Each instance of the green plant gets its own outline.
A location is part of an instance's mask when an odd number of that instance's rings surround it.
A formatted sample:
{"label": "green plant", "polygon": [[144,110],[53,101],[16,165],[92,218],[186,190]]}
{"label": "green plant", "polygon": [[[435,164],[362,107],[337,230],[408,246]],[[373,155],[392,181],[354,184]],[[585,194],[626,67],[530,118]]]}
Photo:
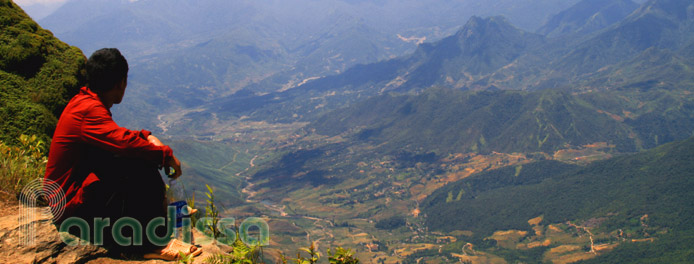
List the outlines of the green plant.
{"label": "green plant", "polygon": [[217,226],[219,222],[219,210],[215,202],[215,197],[213,188],[206,184],[208,192],[206,193],[207,199],[207,205],[205,209],[205,215],[211,219],[212,221],[211,225],[209,225],[209,229],[214,239],[217,239],[221,233]]}
{"label": "green plant", "polygon": [[334,264],[358,264],[360,260],[356,258],[352,255],[355,254],[350,250],[352,249],[346,249],[341,247],[337,247],[335,250],[335,254],[331,255],[331,250],[329,249],[328,248],[327,253],[329,257],[329,263]]}
{"label": "green plant", "polygon": [[233,244],[233,251],[227,254],[215,254],[205,259],[205,263],[216,264],[249,264],[262,263],[262,246],[247,246],[244,242],[240,240],[238,233],[238,227],[236,233],[237,234],[236,239]]}
{"label": "green plant", "polygon": [[[359,259],[355,258],[353,253],[351,249],[346,249],[341,247],[337,247],[333,255],[331,249],[327,249],[328,260],[330,264],[359,264]],[[300,252],[297,253],[297,258],[293,260],[297,264],[312,264],[317,263],[320,259],[320,254],[315,246],[314,242],[307,248],[300,248],[299,250],[307,253],[310,257],[302,257]],[[282,263],[286,263],[285,255],[281,255],[281,259]]]}
{"label": "green plant", "polygon": [[182,252],[179,252],[179,258],[176,263],[187,264],[193,263],[194,256],[191,254],[186,254]]}
{"label": "green plant", "polygon": [[15,195],[19,193],[26,184],[35,179],[43,177],[45,173],[45,164],[47,160],[42,150],[45,143],[36,136],[21,135],[18,138],[19,145],[15,146],[9,146],[0,141],[0,190],[6,193]]}
{"label": "green plant", "polygon": [[311,241],[311,245],[307,248],[300,248],[299,250],[305,252],[309,254],[309,258],[305,258],[301,256],[300,252],[297,253],[297,259],[294,261],[298,264],[312,264],[317,263],[320,258],[320,253],[316,250],[315,243]]}
{"label": "green plant", "polygon": [[281,264],[287,264],[287,260],[286,256],[282,253],[280,253],[280,260],[276,263]]}

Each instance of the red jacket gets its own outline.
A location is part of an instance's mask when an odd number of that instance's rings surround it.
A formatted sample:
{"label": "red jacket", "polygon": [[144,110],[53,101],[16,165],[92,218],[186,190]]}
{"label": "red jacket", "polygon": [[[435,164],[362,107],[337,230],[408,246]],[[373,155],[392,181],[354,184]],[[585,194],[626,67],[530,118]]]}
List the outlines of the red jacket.
{"label": "red jacket", "polygon": [[[87,164],[91,149],[98,149],[124,157],[140,158],[163,165],[165,161],[173,155],[170,146],[154,146],[146,138],[152,133],[146,130],[134,131],[118,126],[113,120],[110,112],[99,99],[98,95],[84,86],[77,95],[72,98],[64,110],[59,120],[51,143],[45,178],[53,181],[60,185],[65,194],[64,199],[65,203],[64,212],[57,220],[59,222],[73,215],[75,209],[84,202],[84,189],[99,180],[101,176],[94,173],[93,164]],[[52,207],[58,206],[54,203]]]}

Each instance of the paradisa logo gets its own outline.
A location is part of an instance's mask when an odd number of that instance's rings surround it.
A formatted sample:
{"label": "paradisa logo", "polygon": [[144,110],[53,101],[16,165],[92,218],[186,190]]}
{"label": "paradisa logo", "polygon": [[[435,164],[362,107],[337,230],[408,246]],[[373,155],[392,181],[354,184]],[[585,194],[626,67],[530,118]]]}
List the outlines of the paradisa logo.
{"label": "paradisa logo", "polygon": [[[21,236],[20,243],[24,245],[34,244],[36,238],[35,233],[38,217],[42,214],[50,214],[53,220],[60,218],[64,212],[60,209],[64,208],[64,193],[58,184],[49,180],[36,179],[24,187],[20,195],[20,232]],[[148,241],[154,245],[165,246],[170,240],[176,225],[176,206],[168,206],[167,211],[167,218],[161,217],[155,218],[144,225],[132,217],[122,217],[113,222],[110,234],[115,242],[122,246],[143,245],[143,235],[146,231]],[[69,246],[84,245],[90,244],[90,237],[92,245],[103,245],[104,239],[104,228],[111,225],[111,218],[93,218],[94,234],[90,232],[89,223],[84,219],[76,217],[70,217],[62,222],[59,228],[61,240]],[[195,239],[195,244],[202,245],[210,244],[214,242],[230,245],[237,239],[237,233],[234,229],[236,222],[235,218],[220,218],[215,225],[213,217],[202,217],[195,224],[195,228],[203,233],[205,237]],[[238,227],[238,238],[247,245],[255,245],[266,246],[270,244],[269,227],[266,221],[257,217],[250,217],[243,220]],[[181,227],[184,242],[191,243],[192,239],[191,231],[192,227],[190,218],[182,218]],[[42,196],[46,197],[49,203],[54,205],[50,211],[40,210],[36,207],[38,198]],[[79,228],[79,241],[67,233],[69,228]],[[216,238],[206,231],[212,230],[212,225],[216,227],[223,236]],[[166,226],[166,234],[160,237],[153,231],[160,226]],[[122,230],[127,227],[133,231],[130,237],[122,235]],[[187,214],[187,207],[183,207],[183,214]],[[255,226],[257,231],[251,232]],[[257,232],[257,236],[250,235]]]}

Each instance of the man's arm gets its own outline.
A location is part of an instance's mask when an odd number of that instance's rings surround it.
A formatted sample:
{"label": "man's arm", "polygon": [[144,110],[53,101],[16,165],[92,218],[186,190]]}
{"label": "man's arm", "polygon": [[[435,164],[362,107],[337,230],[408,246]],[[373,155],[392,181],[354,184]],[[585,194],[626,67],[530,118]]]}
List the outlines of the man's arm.
{"label": "man's arm", "polygon": [[146,138],[150,136],[140,131],[134,131],[118,126],[112,119],[107,109],[100,104],[90,108],[85,114],[81,127],[81,137],[84,142],[125,157],[130,157],[146,159],[163,166],[168,166],[175,160],[171,148],[162,144],[158,146],[149,142]]}

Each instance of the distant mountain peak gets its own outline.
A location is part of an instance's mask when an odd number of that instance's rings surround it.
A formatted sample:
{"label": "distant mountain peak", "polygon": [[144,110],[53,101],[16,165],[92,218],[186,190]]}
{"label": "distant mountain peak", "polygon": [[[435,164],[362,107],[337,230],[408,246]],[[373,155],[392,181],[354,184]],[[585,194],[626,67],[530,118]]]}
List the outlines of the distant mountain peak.
{"label": "distant mountain peak", "polygon": [[466,23],[464,27],[473,26],[483,25],[489,23],[503,23],[511,25],[509,21],[503,16],[493,16],[485,17],[475,16],[471,16],[467,23]]}
{"label": "distant mountain peak", "polygon": [[[694,40],[694,34],[690,33],[694,31],[694,3],[690,0],[650,0],[644,4],[620,22],[590,39],[584,42],[557,63],[554,68],[580,76],[593,73],[607,66],[627,61],[647,49],[653,47],[661,49],[679,50]],[[693,15],[688,16],[689,9]]]}
{"label": "distant mountain peak", "polygon": [[468,38],[474,35],[491,34],[495,33],[499,33],[503,30],[510,30],[521,31],[513,26],[505,17],[501,16],[495,16],[491,17],[483,18],[476,16],[472,16],[468,21],[456,34],[456,36]]}
{"label": "distant mountain peak", "polygon": [[474,16],[454,35],[443,39],[437,42],[422,44],[412,57],[415,62],[409,68],[407,76],[402,79],[409,80],[397,89],[403,90],[418,89],[439,85],[461,88],[468,86],[478,76],[490,73],[510,63],[531,48],[538,46],[545,40],[542,36],[524,31],[513,26],[505,17],[499,16],[483,18]]}
{"label": "distant mountain peak", "polygon": [[694,2],[690,0],[650,0],[642,5],[629,19],[637,19],[645,15],[652,14],[659,16],[664,16],[681,21],[687,20],[694,21]]}

